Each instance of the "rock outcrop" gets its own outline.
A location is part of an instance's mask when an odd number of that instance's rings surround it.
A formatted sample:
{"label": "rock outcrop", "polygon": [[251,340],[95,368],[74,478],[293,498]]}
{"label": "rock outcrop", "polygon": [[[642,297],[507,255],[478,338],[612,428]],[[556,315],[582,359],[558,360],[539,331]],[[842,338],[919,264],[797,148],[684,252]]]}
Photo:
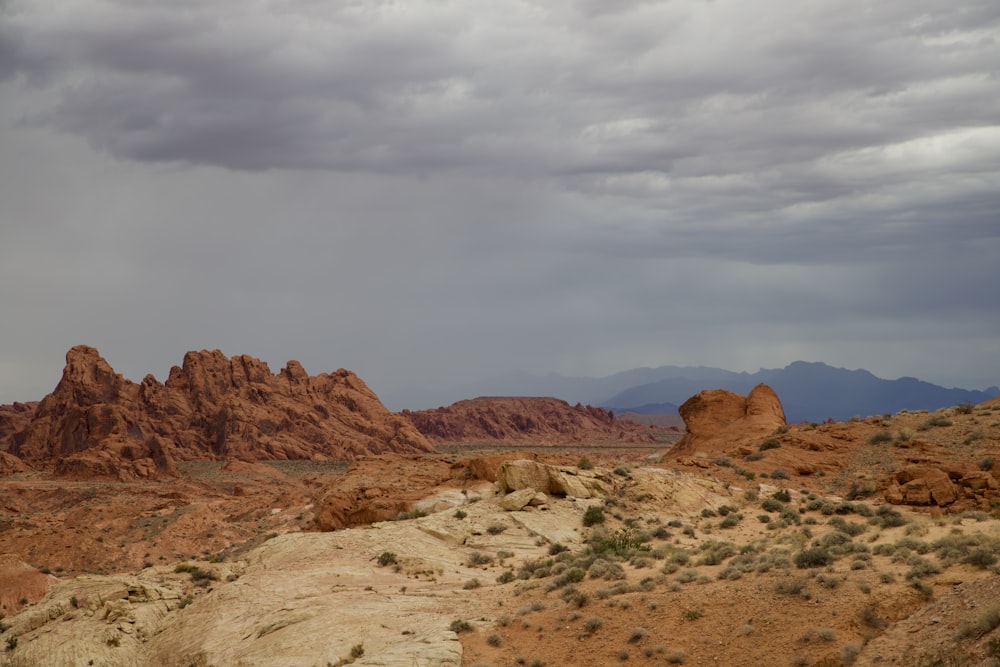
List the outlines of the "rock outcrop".
{"label": "rock outcrop", "polygon": [[906,505],[947,507],[957,505],[965,509],[992,509],[991,501],[997,501],[1000,485],[990,472],[979,470],[967,470],[960,466],[920,464],[908,466],[897,472],[888,480],[883,491],[886,501],[893,504]]}
{"label": "rock outcrop", "polygon": [[450,443],[494,441],[508,441],[538,444],[561,444],[595,441],[651,442],[650,427],[616,419],[613,413],[602,408],[577,404],[573,406],[560,399],[545,397],[481,397],[455,403],[450,406],[415,412],[405,410],[401,413],[409,419],[420,432],[435,442]]}
{"label": "rock outcrop", "polygon": [[148,374],[139,385],[117,374],[94,348],[79,345],[68,352],[63,376],[55,390],[40,402],[30,423],[11,437],[11,453],[33,465],[53,467],[58,474],[93,475],[132,479],[175,474],[175,461],[205,459],[347,459],[386,452],[431,452],[434,447],[405,419],[389,412],[357,376],[345,369],[310,377],[298,362],[292,360],[275,376],[264,362],[245,355],[228,358],[219,351],[187,352],[181,367],[174,367],[163,384]]}
{"label": "rock outcrop", "polygon": [[760,383],[745,398],[739,394],[726,390],[705,390],[691,397],[680,406],[679,413],[684,421],[687,432],[668,453],[666,458],[689,456],[699,453],[711,454],[718,450],[729,448],[736,444],[765,436],[786,423],[784,412],[780,401],[773,389]]}
{"label": "rock outcrop", "polygon": [[601,478],[599,474],[567,466],[554,466],[530,460],[511,460],[501,464],[496,473],[496,483],[502,493],[508,493],[528,489],[545,494],[578,498],[602,498],[608,496],[608,486]]}
{"label": "rock outcrop", "polygon": [[21,430],[30,423],[32,417],[38,405],[37,401],[24,403],[16,402],[12,404],[0,405],[0,443],[7,442],[8,438],[14,433]]}

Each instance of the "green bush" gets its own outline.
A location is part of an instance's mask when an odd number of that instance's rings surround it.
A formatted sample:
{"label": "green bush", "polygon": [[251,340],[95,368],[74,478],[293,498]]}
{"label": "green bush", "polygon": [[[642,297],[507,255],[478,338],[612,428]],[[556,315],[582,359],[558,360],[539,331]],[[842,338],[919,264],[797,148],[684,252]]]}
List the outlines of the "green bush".
{"label": "green bush", "polygon": [[803,569],[820,567],[824,567],[834,562],[834,556],[828,549],[820,547],[815,547],[802,550],[795,555],[794,560],[796,567]]}
{"label": "green bush", "polygon": [[585,510],[582,521],[585,527],[589,527],[597,524],[601,524],[605,521],[604,512],[604,508],[598,505],[592,505]]}
{"label": "green bush", "polygon": [[379,567],[384,567],[389,565],[393,565],[397,564],[397,557],[395,553],[387,551],[380,553],[377,560]]}
{"label": "green bush", "polygon": [[594,467],[592,462],[585,456],[581,457],[577,465],[578,468],[582,470],[590,470]]}
{"label": "green bush", "polygon": [[772,449],[781,448],[781,443],[777,439],[772,437],[764,441],[759,447],[760,452],[766,451]]}
{"label": "green bush", "polygon": [[892,434],[888,430],[883,430],[877,432],[870,437],[868,441],[869,444],[874,445],[883,443],[892,442],[893,438]]}

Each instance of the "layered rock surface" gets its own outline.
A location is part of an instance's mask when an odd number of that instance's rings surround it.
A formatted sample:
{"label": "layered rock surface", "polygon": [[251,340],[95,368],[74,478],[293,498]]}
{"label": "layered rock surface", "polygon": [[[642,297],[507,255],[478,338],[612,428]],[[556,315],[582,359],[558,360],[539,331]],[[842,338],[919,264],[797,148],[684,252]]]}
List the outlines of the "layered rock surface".
{"label": "layered rock surface", "polygon": [[482,397],[456,402],[450,406],[429,410],[411,412],[404,410],[402,414],[409,419],[420,432],[435,442],[509,441],[540,444],[558,444],[615,440],[627,442],[650,442],[649,428],[634,423],[616,419],[613,413],[602,408],[577,404],[573,406],[560,399],[544,397]]}
{"label": "layered rock surface", "polygon": [[68,352],[63,376],[55,390],[40,402],[30,422],[11,437],[10,453],[36,466],[54,466],[56,473],[106,476],[129,479],[175,474],[175,460],[240,458],[249,460],[290,459],[347,459],[386,452],[431,452],[434,448],[407,420],[389,412],[361,379],[346,369],[310,377],[298,362],[292,360],[275,376],[264,362],[245,355],[228,358],[219,351],[187,352],[181,367],[173,367],[162,385],[150,374],[138,385],[117,374],[94,348],[79,345]]}

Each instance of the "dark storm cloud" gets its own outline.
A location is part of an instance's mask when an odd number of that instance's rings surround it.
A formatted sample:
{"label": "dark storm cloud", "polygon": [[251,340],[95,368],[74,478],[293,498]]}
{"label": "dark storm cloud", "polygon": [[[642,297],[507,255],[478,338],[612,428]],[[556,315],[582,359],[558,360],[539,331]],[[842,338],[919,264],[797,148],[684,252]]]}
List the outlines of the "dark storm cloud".
{"label": "dark storm cloud", "polygon": [[[216,347],[268,357],[273,364],[298,356],[312,373],[345,364],[396,397],[421,395],[432,373],[444,383],[518,367],[589,374],[660,363],[703,363],[752,370],[805,358],[899,374],[931,372],[975,386],[996,382],[1000,369],[976,358],[999,357],[1000,301],[995,288],[1000,251],[1000,7],[992,0],[954,4],[938,0],[844,1],[427,2],[196,1],[0,0],[0,187],[5,213],[0,251],[0,295],[16,315],[7,335],[31,354],[50,359],[79,341],[99,345],[133,377],[177,363],[187,348]],[[27,368],[23,355],[6,368]]]}

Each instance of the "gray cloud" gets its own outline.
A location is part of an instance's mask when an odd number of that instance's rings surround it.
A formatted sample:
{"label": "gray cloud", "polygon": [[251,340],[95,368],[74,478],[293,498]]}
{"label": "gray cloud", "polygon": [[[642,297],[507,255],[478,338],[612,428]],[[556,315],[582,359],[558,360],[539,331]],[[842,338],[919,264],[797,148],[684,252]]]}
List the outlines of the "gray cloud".
{"label": "gray cloud", "polygon": [[212,347],[264,357],[274,365],[299,357],[311,372],[351,366],[400,408],[459,398],[449,386],[514,368],[584,374],[662,363],[702,363],[751,370],[804,358],[977,388],[999,382],[1000,299],[994,289],[1000,257],[1000,8],[993,1],[787,2],[698,1],[497,3],[151,2],[92,0],[52,3],[7,0],[0,5],[0,186],[5,215],[0,234],[0,295],[13,323],[0,362],[0,401],[33,398],[54,384],[65,348],[80,341],[95,344],[127,375],[164,374],[186,349]]}

